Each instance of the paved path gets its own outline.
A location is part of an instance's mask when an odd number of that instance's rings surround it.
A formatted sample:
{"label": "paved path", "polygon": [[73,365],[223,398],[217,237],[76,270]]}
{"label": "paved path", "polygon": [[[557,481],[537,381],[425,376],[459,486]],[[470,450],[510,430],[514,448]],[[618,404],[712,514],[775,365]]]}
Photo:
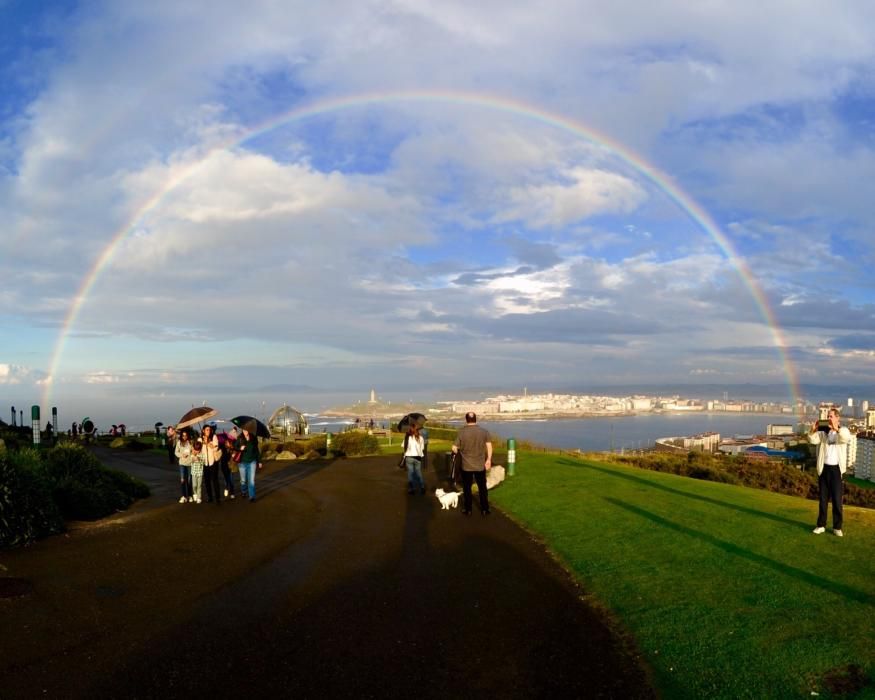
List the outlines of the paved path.
{"label": "paved path", "polygon": [[[443,512],[435,496],[408,496],[394,457],[270,465],[258,478],[258,502],[227,501],[222,504],[177,505],[174,471],[154,454],[106,453],[113,464],[150,481],[155,495],[129,512],[0,558],[10,575],[26,576],[35,584],[32,596],[0,603],[0,647],[12,653],[0,655],[0,698],[29,697],[148,698],[239,694],[309,697],[653,697],[646,675],[633,652],[581,598],[582,593],[532,538],[502,515],[464,517],[456,510]],[[438,485],[433,471],[427,473],[431,489]]]}

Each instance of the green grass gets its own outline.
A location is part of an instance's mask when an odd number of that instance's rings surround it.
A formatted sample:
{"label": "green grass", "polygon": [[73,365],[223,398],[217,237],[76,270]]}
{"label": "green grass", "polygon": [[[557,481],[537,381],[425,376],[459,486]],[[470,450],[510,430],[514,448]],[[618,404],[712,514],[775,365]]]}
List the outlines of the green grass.
{"label": "green grass", "polygon": [[653,671],[658,688],[666,698],[737,698],[808,697],[812,691],[833,698],[826,677],[859,666],[871,685],[850,697],[875,697],[875,511],[845,507],[845,538],[810,534],[816,517],[816,503],[769,492],[561,456],[523,453],[517,459],[516,475],[490,495],[499,506],[538,535],[583,584],[584,588],[632,634]]}

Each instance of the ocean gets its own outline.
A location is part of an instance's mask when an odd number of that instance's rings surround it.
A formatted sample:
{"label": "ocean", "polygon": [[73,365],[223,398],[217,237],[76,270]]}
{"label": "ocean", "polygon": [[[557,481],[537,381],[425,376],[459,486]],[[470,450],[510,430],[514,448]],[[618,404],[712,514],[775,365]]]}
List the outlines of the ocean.
{"label": "ocean", "polygon": [[514,438],[568,450],[597,451],[619,451],[652,447],[656,439],[664,437],[689,436],[706,432],[718,432],[723,438],[743,435],[766,434],[767,424],[796,424],[797,418],[791,415],[773,415],[750,413],[731,414],[725,413],[696,414],[682,413],[678,414],[645,414],[632,416],[571,419],[524,420],[495,422],[483,421],[481,425],[504,440]]}

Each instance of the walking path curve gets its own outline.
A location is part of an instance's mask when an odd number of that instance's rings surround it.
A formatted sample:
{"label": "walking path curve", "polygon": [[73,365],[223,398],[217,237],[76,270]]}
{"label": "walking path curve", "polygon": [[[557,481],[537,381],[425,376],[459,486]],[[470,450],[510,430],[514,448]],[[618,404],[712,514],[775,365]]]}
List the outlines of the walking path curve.
{"label": "walking path curve", "polygon": [[0,576],[23,577],[34,585],[30,595],[0,601],[0,697],[146,698],[245,694],[256,698],[272,693],[302,697],[601,697],[634,698],[655,696],[635,651],[582,598],[582,592],[536,541],[499,512],[486,517],[442,510],[432,491],[439,484],[433,471],[426,472],[430,494],[409,496],[394,457],[271,464],[257,476],[258,502],[238,499],[217,504],[176,504],[176,474],[161,454],[99,450],[103,462],[148,480],[155,495],[126,512],[97,523],[78,524],[67,535],[51,538],[26,549],[0,553]]}

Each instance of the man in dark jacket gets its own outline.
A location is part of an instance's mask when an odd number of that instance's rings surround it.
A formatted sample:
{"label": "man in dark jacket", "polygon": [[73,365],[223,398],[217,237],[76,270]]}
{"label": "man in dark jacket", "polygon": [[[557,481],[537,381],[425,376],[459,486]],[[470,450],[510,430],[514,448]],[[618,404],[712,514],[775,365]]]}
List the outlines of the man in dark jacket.
{"label": "man in dark jacket", "polygon": [[486,471],[490,469],[493,451],[490,434],[476,423],[476,413],[468,412],[465,417],[466,425],[459,430],[452,448],[453,452],[462,455],[463,515],[470,515],[472,508],[472,484],[475,479],[478,486],[481,515],[489,515],[488,493],[486,483]]}

